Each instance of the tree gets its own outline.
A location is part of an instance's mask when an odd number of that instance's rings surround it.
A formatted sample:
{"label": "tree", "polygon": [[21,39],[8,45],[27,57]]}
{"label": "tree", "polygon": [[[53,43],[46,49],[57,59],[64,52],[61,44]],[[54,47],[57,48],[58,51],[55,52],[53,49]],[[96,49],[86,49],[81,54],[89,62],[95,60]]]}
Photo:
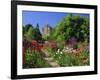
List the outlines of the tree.
{"label": "tree", "polygon": [[32,24],[29,24],[25,25],[25,32],[28,32],[29,28],[34,26],[30,25]]}
{"label": "tree", "polygon": [[23,38],[25,38],[30,41],[33,39],[33,26],[30,24],[26,24],[28,25],[23,26]]}
{"label": "tree", "polygon": [[25,35],[25,36],[30,42],[33,38],[33,29],[34,28],[30,27]]}
{"label": "tree", "polygon": [[39,29],[39,25],[38,23],[35,29],[34,30],[34,34],[33,32],[34,38],[35,40],[40,41],[42,40],[42,36],[40,30]]}
{"label": "tree", "polygon": [[69,15],[64,17],[64,18],[55,28],[52,34],[53,34],[52,37],[57,40],[61,42],[62,41],[67,41],[73,37],[77,39],[79,41],[83,41],[81,42],[88,41],[89,41],[89,19],[85,17],[78,15],[69,14]]}
{"label": "tree", "polygon": [[31,24],[27,24],[27,26],[26,24],[24,28],[23,26],[23,36],[27,38],[27,40],[31,41],[34,40],[41,41],[42,40],[42,36],[40,31],[39,28],[39,24],[36,25],[36,28],[34,28]]}

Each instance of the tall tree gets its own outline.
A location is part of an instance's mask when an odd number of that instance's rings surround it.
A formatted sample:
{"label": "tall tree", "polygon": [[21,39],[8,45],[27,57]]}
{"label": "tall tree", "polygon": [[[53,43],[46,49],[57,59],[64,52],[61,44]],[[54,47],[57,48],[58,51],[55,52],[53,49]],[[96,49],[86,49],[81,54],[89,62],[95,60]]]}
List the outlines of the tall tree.
{"label": "tall tree", "polygon": [[89,19],[85,17],[78,15],[69,14],[68,16],[64,16],[66,17],[55,27],[52,37],[60,42],[63,41],[68,41],[70,38],[74,37],[79,41],[89,41]]}
{"label": "tall tree", "polygon": [[30,27],[27,32],[26,35],[26,37],[30,42],[33,38],[33,29],[34,28]]}
{"label": "tall tree", "polygon": [[28,24],[24,26],[23,29],[23,37],[30,41],[33,39],[33,26],[30,24]]}
{"label": "tall tree", "polygon": [[29,24],[25,25],[25,32],[28,32],[29,28],[34,26],[30,25],[32,24]]}
{"label": "tall tree", "polygon": [[37,42],[38,41],[41,41],[42,40],[42,36],[39,28],[39,24],[37,24],[35,29],[34,33],[36,37]]}

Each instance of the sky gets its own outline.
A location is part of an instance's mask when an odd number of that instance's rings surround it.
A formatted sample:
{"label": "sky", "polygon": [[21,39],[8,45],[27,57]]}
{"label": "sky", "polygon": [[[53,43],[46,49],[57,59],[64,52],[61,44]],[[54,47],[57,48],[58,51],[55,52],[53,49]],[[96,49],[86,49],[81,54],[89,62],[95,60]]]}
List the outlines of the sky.
{"label": "sky", "polygon": [[[55,27],[63,18],[69,14],[70,13],[58,12],[41,12],[37,11],[39,12],[31,11],[23,11],[22,14],[22,25],[25,26],[27,24],[32,24],[33,26],[37,26],[35,25],[39,24],[39,28],[42,33],[42,28],[47,24],[48,24],[53,27]],[[89,18],[89,14],[80,14],[81,16],[85,16],[85,17]],[[74,14],[74,13],[73,12],[73,14]]]}

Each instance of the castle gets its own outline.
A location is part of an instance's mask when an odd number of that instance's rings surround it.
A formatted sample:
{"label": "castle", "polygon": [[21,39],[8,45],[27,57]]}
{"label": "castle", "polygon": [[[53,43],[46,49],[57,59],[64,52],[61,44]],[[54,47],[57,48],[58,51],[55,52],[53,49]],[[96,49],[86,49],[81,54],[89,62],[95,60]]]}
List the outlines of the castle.
{"label": "castle", "polygon": [[44,28],[42,30],[42,35],[43,37],[47,37],[50,36],[51,30],[52,32],[52,27],[48,24],[46,24]]}

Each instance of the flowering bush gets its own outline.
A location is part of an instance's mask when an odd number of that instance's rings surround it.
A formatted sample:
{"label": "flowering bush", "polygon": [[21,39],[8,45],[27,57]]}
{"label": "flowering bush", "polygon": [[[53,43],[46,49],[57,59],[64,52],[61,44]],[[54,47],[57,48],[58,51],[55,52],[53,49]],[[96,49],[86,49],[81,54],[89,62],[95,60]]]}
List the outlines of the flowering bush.
{"label": "flowering bush", "polygon": [[52,41],[50,44],[52,49],[55,50],[57,50],[57,42],[56,41]]}
{"label": "flowering bush", "polygon": [[33,46],[37,46],[38,42],[36,40],[32,40],[32,44]]}
{"label": "flowering bush", "polygon": [[35,50],[39,51],[43,48],[43,44],[37,42],[36,40],[32,40],[33,49],[35,52]]}
{"label": "flowering bush", "polygon": [[42,49],[43,48],[43,44],[38,43],[40,44],[38,44],[39,49]]}
{"label": "flowering bush", "polygon": [[57,62],[61,65],[59,66],[64,66],[62,67],[67,66],[76,66],[89,65],[89,50],[85,49],[82,47],[81,47],[77,49],[71,48],[67,46],[63,47],[63,49],[58,48],[57,51],[53,51],[52,49],[48,49],[48,50],[51,54],[52,57],[57,61],[59,61]]}

